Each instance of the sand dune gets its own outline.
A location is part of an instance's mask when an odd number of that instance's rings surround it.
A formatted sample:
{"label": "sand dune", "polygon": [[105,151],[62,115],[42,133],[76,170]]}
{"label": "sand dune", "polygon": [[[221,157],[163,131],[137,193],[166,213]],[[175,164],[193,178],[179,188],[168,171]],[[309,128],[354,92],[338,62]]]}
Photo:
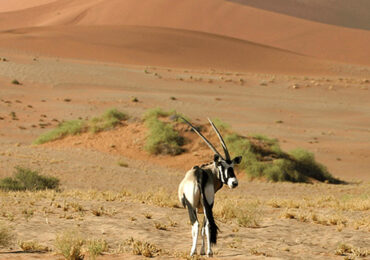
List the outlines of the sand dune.
{"label": "sand dune", "polygon": [[299,18],[340,26],[369,30],[370,28],[370,21],[369,17],[370,3],[368,0],[358,0],[354,1],[342,0],[329,1],[315,0],[262,0],[264,1],[256,0],[229,0],[230,2],[234,2],[261,9],[280,13]]}
{"label": "sand dune", "polygon": [[0,12],[10,12],[25,9],[34,7],[46,4],[57,1],[58,0],[31,0],[33,1],[27,0],[12,0],[10,1],[1,1],[0,4]]}
{"label": "sand dune", "polygon": [[0,34],[0,47],[6,48],[10,46],[16,49],[43,55],[125,63],[125,64],[152,65],[186,68],[221,69],[228,70],[291,73],[330,73],[331,64],[326,62],[281,50],[231,38],[202,33],[180,30],[148,27],[128,26],[82,26],[68,27],[53,27],[20,29],[8,31]]}
{"label": "sand dune", "polygon": [[224,0],[184,1],[159,0],[143,1],[129,0],[125,1],[115,0],[94,0],[90,1],[80,0],[60,0],[49,4],[17,12],[0,14],[1,23],[0,30],[26,27],[60,25],[129,25],[162,27],[204,32],[250,41],[288,50],[310,56],[342,62],[370,65],[370,31],[353,29],[318,23],[264,10],[258,9]]}

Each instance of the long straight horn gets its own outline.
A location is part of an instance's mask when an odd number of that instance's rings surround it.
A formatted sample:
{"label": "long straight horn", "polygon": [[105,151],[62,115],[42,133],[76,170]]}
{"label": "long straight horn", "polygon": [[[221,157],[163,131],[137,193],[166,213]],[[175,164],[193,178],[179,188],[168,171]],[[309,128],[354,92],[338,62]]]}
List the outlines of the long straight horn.
{"label": "long straight horn", "polygon": [[221,135],[216,127],[212,121],[208,118],[209,121],[217,135],[221,143],[225,154],[226,160],[230,160],[230,155],[228,151],[227,147]]}
{"label": "long straight horn", "polygon": [[201,133],[189,122],[184,118],[182,116],[178,116],[184,121],[197,133],[205,142],[214,153],[218,155],[222,158],[224,158],[221,155],[215,148]]}

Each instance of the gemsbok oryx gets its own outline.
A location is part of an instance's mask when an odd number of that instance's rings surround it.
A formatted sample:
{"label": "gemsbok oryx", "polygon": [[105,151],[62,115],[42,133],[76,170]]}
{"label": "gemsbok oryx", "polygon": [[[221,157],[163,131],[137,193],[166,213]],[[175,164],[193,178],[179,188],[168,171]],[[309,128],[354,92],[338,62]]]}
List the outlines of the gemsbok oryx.
{"label": "gemsbok oryx", "polygon": [[196,252],[199,229],[199,225],[197,213],[204,213],[203,225],[201,231],[202,241],[200,254],[205,256],[205,245],[204,236],[206,236],[207,244],[207,256],[213,256],[211,244],[216,244],[218,228],[214,219],[212,210],[214,203],[215,193],[222,188],[223,184],[228,185],[231,190],[239,185],[234,172],[234,165],[239,164],[242,159],[241,155],[231,160],[229,152],[223,139],[217,128],[210,119],[208,119],[211,125],[218,137],[224,150],[225,158],[221,155],[209,141],[190,123],[186,119],[182,118],[206,143],[214,153],[214,160],[210,163],[199,166],[195,166],[190,170],[186,174],[179,186],[178,193],[179,199],[183,206],[187,208],[192,226],[192,244],[190,256],[193,256]]}

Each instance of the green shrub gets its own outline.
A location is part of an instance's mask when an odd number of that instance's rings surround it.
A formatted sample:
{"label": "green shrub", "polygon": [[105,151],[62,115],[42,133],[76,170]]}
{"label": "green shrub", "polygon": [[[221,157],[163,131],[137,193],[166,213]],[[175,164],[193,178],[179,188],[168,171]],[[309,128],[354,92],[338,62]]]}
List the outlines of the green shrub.
{"label": "green shrub", "polygon": [[84,121],[80,120],[72,120],[70,121],[66,121],[62,123],[56,128],[38,137],[34,142],[34,144],[42,144],[51,141],[63,138],[64,137],[70,135],[74,135],[79,134],[85,131],[86,129],[86,125]]}
{"label": "green shrub", "polygon": [[128,119],[128,115],[115,109],[109,109],[111,110],[106,111],[102,116],[91,119],[88,125],[89,130],[94,133],[99,132],[113,128],[122,123],[120,122]]}
{"label": "green shrub", "polygon": [[[330,183],[342,183],[341,181],[333,177],[328,171],[325,166],[317,162],[316,161],[313,154],[302,149],[297,149],[287,153],[282,150],[277,139],[272,139],[262,135],[254,135],[247,137],[241,136],[234,133],[228,127],[224,127],[223,132],[224,138],[230,152],[233,156],[241,155],[243,158],[239,167],[244,170],[250,177],[263,177],[275,182],[280,181],[303,182],[310,182],[310,179],[314,179],[322,182],[326,181]],[[222,126],[225,123],[216,123]]]}
{"label": "green shrub", "polygon": [[15,85],[21,85],[21,84],[18,80],[14,79],[14,81],[13,79],[11,83]]}
{"label": "green shrub", "polygon": [[151,118],[167,117],[176,113],[176,112],[172,110],[173,111],[165,111],[160,108],[154,108],[146,111],[144,115],[144,120],[147,120]]}
{"label": "green shrub", "polygon": [[146,120],[146,124],[149,129],[149,135],[147,138],[145,148],[148,151],[153,154],[166,154],[177,155],[183,152],[181,146],[183,143],[183,137],[180,136],[178,132],[176,132],[170,124],[160,121],[156,118],[151,118]]}
{"label": "green shrub", "polygon": [[[177,155],[183,152],[182,146],[184,142],[184,138],[176,131],[171,123],[164,122],[158,119],[160,117],[167,117],[171,115],[176,115],[176,112],[166,112],[158,108],[156,109],[151,109],[144,115],[145,123],[149,130],[149,134],[146,141],[145,149],[149,152],[153,154],[164,154]],[[177,118],[174,119],[177,121]]]}
{"label": "green shrub", "polygon": [[63,138],[69,135],[75,135],[90,131],[94,133],[114,128],[121,123],[121,121],[128,119],[128,115],[115,109],[111,109],[107,111],[101,116],[93,118],[88,122],[81,120],[76,120],[66,121],[58,125],[58,127],[50,131],[43,134],[37,138],[34,142],[34,144],[42,144],[51,141]]}
{"label": "green shrub", "polygon": [[24,190],[24,188],[22,184],[17,180],[14,179],[10,177],[7,177],[0,180],[0,188],[1,190],[10,191],[19,191]]}
{"label": "green shrub", "polygon": [[306,176],[323,182],[327,181],[330,183],[342,183],[338,179],[334,178],[328,171],[326,167],[320,163],[316,162],[314,155],[314,154],[307,151],[301,148],[293,150],[288,153],[294,158],[297,170],[302,173]]}
{"label": "green shrub", "polygon": [[16,171],[13,178],[9,177],[0,180],[0,189],[7,191],[17,191],[30,190],[32,191],[37,190],[54,189],[58,189],[59,185],[59,179],[52,177],[44,176],[40,175],[36,172],[29,169],[20,167],[16,167]]}

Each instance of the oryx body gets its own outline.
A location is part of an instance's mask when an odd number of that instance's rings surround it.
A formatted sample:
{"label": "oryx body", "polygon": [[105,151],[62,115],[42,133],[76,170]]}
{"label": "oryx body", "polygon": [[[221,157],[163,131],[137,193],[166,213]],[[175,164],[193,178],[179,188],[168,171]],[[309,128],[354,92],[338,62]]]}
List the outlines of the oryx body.
{"label": "oryx body", "polygon": [[233,168],[235,164],[239,164],[242,158],[240,156],[231,160],[225,144],[220,134],[214,124],[209,120],[213,128],[219,137],[225,153],[226,159],[221,156],[213,146],[197,129],[184,119],[192,128],[207,144],[215,153],[213,162],[199,166],[195,166],[190,170],[186,174],[179,186],[178,193],[179,199],[184,207],[188,208],[189,217],[192,225],[192,246],[190,254],[191,256],[196,253],[196,249],[199,230],[199,222],[197,217],[197,213],[204,213],[204,217],[201,234],[202,236],[202,244],[200,254],[205,254],[205,243],[204,238],[207,237],[207,255],[211,257],[212,253],[211,244],[216,244],[217,240],[217,233],[218,229],[215,223],[212,210],[214,202],[215,193],[225,184],[229,186],[229,188],[235,188],[238,184]]}

